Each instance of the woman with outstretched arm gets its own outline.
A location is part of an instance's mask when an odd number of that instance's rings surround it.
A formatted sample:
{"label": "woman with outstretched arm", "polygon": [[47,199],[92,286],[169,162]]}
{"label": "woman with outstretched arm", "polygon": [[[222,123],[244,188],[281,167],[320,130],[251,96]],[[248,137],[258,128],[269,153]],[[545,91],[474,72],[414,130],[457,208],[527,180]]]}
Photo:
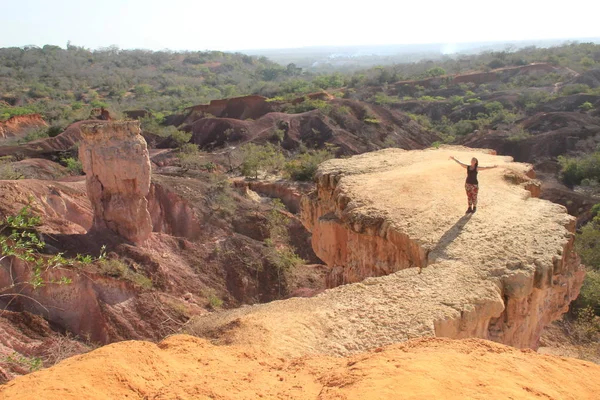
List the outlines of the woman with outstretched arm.
{"label": "woman with outstretched arm", "polygon": [[465,184],[465,189],[467,194],[468,202],[468,208],[466,212],[467,214],[476,212],[477,208],[477,203],[478,191],[479,191],[477,175],[479,170],[491,169],[497,167],[497,165],[492,166],[488,167],[483,167],[479,166],[477,158],[472,158],[470,165],[463,163],[455,158],[453,155],[449,158],[454,161],[463,167],[467,169],[467,176]]}

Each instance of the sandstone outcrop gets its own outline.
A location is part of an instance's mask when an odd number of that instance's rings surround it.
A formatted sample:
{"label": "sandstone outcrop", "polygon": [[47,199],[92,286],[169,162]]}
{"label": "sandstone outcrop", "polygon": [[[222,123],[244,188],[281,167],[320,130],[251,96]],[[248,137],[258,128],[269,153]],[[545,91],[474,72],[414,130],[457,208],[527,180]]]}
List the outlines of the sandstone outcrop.
{"label": "sandstone outcrop", "polygon": [[30,114],[24,115],[14,116],[5,121],[0,122],[0,138],[8,138],[22,135],[28,130],[34,128],[47,127],[48,125],[39,114]]}
{"label": "sandstone outcrop", "polygon": [[177,334],[158,344],[132,341],[116,343],[64,361],[52,368],[21,377],[0,387],[0,397],[6,400],[77,400],[81,399],[94,400],[137,398],[150,399],[321,399],[451,399],[595,399],[600,390],[600,366],[579,360],[540,355],[530,351],[521,351],[478,339],[456,341],[432,338],[419,339],[346,358],[315,356],[287,359],[270,355],[263,349],[255,351],[237,347],[216,347],[203,340]]}
{"label": "sandstone outcrop", "polygon": [[139,122],[135,121],[87,124],[81,126],[82,138],[79,150],[79,156],[86,174],[87,191],[94,210],[94,229],[108,229],[137,244],[145,243],[152,231],[152,222],[148,209],[148,202],[146,198],[149,192],[151,169],[147,145],[141,134]]}
{"label": "sandstone outcrop", "polygon": [[[304,223],[312,231],[314,252],[332,268],[332,283],[358,282],[341,286],[309,299],[293,299],[204,317],[189,325],[192,332],[211,337],[218,331],[223,342],[267,346],[285,354],[304,354],[308,353],[347,354],[420,336],[441,336],[455,338],[479,337],[522,348],[536,348],[543,327],[566,311],[570,302],[578,295],[585,273],[573,248],[574,218],[567,215],[564,207],[532,197],[536,186],[526,174],[533,175],[530,166],[511,162],[510,157],[497,157],[485,151],[457,147],[421,151],[385,150],[344,159],[331,160],[321,165],[317,174],[317,190],[314,195],[303,199],[302,216]],[[451,154],[467,162],[475,155],[483,166],[499,164],[499,168],[481,172],[479,212],[464,216],[466,205],[464,190],[465,170],[448,159]]]}

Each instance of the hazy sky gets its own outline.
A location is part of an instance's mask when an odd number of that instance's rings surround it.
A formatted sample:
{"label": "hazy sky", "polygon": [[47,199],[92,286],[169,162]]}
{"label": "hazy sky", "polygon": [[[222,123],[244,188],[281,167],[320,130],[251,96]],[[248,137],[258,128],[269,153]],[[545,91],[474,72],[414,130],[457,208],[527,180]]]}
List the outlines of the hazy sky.
{"label": "hazy sky", "polygon": [[565,1],[513,0],[487,1],[483,0],[415,0],[411,1],[377,0],[360,1],[302,0],[289,1],[281,0],[214,0],[210,1],[158,0],[106,0],[93,2],[82,0],[18,0],[14,1],[2,1],[2,22],[0,26],[0,47],[53,44],[64,47],[69,40],[75,45],[93,49],[113,45],[126,49],[131,48],[187,50],[233,50],[335,45],[474,42],[555,38],[600,37],[600,0]]}

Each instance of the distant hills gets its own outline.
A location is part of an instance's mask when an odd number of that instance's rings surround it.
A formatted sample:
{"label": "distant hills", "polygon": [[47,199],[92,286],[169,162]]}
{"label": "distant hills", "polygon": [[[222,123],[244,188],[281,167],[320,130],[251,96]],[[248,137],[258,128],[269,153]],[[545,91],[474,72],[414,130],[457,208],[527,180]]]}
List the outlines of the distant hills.
{"label": "distant hills", "polygon": [[242,53],[255,56],[264,56],[275,62],[285,65],[293,63],[302,68],[326,69],[331,68],[338,69],[342,68],[353,69],[396,63],[417,62],[424,59],[436,60],[448,56],[457,56],[463,54],[476,54],[493,51],[515,50],[532,46],[545,48],[555,46],[559,46],[569,42],[588,43],[600,43],[600,37],[584,38],[530,40],[517,41],[448,43],[375,45],[341,46],[314,46],[299,48],[265,49],[244,50]]}

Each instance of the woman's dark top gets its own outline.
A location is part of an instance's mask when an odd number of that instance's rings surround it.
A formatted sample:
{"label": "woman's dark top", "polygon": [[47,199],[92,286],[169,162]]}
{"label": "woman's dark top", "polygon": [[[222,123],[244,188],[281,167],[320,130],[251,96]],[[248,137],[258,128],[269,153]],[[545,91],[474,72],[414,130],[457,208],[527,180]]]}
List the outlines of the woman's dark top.
{"label": "woman's dark top", "polygon": [[469,184],[478,185],[478,184],[477,173],[478,175],[477,167],[473,170],[472,171],[470,164],[467,168],[467,176],[466,183]]}

